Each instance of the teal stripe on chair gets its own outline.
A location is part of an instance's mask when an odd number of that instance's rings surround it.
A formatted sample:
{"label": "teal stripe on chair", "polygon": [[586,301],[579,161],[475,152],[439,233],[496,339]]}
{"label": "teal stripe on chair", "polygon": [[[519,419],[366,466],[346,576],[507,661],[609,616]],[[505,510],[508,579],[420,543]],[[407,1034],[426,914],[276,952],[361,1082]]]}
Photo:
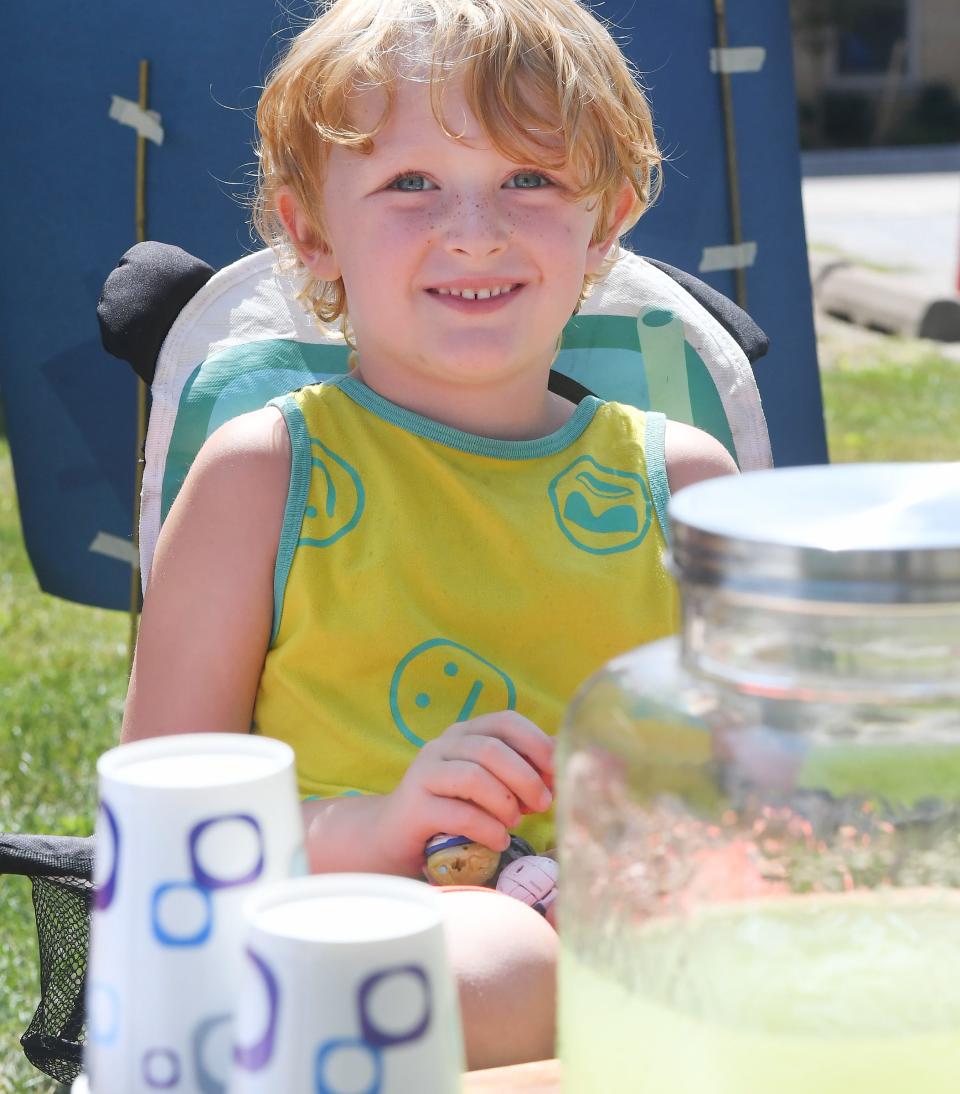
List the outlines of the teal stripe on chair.
{"label": "teal stripe on chair", "polygon": [[346,346],[306,343],[283,339],[270,339],[233,347],[211,357],[197,366],[183,388],[164,470],[161,500],[161,523],[165,518],[202,444],[220,425],[238,415],[262,408],[271,400],[307,385],[348,371]]}

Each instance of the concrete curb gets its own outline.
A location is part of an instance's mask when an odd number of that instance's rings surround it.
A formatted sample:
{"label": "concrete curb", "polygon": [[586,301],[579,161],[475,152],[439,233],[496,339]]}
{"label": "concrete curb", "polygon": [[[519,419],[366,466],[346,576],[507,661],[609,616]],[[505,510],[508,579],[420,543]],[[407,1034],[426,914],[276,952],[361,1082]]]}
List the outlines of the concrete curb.
{"label": "concrete curb", "polygon": [[810,255],[811,282],[816,303],[827,314],[879,332],[946,342],[960,342],[960,296],[947,296],[919,278],[873,270],[847,261]]}

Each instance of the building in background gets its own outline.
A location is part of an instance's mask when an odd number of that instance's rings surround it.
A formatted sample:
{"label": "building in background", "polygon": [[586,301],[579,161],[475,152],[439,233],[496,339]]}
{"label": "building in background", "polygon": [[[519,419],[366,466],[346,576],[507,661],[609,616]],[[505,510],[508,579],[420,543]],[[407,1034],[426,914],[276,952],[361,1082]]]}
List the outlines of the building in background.
{"label": "building in background", "polygon": [[960,0],[790,0],[794,37],[794,57],[802,147],[829,148],[960,143]]}

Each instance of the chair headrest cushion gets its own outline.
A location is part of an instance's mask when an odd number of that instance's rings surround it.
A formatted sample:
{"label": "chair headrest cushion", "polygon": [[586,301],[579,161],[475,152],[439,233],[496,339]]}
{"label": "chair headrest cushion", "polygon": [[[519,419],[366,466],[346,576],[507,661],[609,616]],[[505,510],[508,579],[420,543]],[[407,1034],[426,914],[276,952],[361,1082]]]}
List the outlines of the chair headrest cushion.
{"label": "chair headrest cushion", "polygon": [[149,240],[136,245],[125,253],[105,282],[97,310],[103,346],[110,354],[130,363],[136,373],[148,384],[152,383],[160,348],[170,328],[183,308],[213,275],[213,267],[178,247]]}

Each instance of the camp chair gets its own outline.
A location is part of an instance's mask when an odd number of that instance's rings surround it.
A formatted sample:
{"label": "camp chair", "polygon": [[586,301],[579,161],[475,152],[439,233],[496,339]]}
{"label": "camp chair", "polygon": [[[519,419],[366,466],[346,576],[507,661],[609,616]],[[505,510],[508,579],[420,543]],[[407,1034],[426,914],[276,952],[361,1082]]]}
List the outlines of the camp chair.
{"label": "camp chair", "polygon": [[[275,269],[273,253],[264,250],[241,259],[217,273],[179,249],[153,242],[133,247],[107,281],[99,312],[105,348],[127,360],[151,386],[152,403],[146,440],[140,526],[140,562],[146,583],[160,528],[205,438],[231,417],[263,406],[272,398],[348,370],[348,350],[339,331],[315,325],[295,300],[295,282]],[[768,349],[765,335],[743,311],[696,279],[663,264],[624,252],[566,328],[550,380],[551,389],[575,401],[589,393],[666,413],[670,417],[701,427],[722,441],[743,471],[771,467],[771,449],[752,365]],[[8,835],[0,838],[0,871],[31,876],[40,947],[42,1001],[22,1041],[27,1057],[39,1068],[66,1083],[80,1071],[83,1035],[83,990],[94,841]]]}

